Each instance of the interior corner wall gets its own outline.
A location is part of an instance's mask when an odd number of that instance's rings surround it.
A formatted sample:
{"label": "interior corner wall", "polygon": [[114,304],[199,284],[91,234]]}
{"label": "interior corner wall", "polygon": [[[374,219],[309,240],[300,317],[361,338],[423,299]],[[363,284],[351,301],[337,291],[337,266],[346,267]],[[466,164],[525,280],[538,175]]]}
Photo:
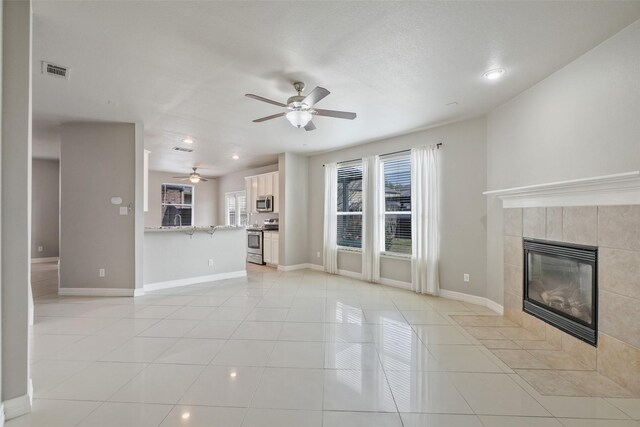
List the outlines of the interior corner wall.
{"label": "interior corner wall", "polygon": [[[58,257],[59,253],[59,159],[33,159],[32,164],[32,214],[31,255],[32,259]],[[38,251],[38,247],[42,247],[42,251]]]}
{"label": "interior corner wall", "polygon": [[[442,289],[484,297],[486,293],[486,206],[482,193],[485,189],[486,173],[486,118],[477,118],[438,127],[410,134],[369,143],[313,156],[309,160],[309,185],[308,262],[322,266],[324,199],[324,164],[361,158],[372,155],[380,155],[423,145],[443,142],[440,152],[441,213],[441,260],[439,273]],[[411,281],[410,260],[392,258],[381,258],[381,278],[407,283]],[[338,252],[338,269],[361,274],[361,255],[357,253]],[[465,283],[462,277],[466,273],[470,274],[471,282]]]}
{"label": "interior corner wall", "polygon": [[309,224],[308,219],[308,205],[309,197],[308,178],[309,160],[306,156],[287,152],[279,155],[280,213],[279,218],[280,222],[279,237],[279,264],[286,267],[308,263],[308,245],[307,236]]}
{"label": "interior corner wall", "polygon": [[[136,238],[135,211],[144,209],[142,204],[136,203],[136,163],[142,169],[142,156],[137,154],[136,135],[136,125],[132,123],[70,123],[62,126],[60,170],[61,179],[60,278],[60,288],[105,288],[134,289],[136,281]],[[111,197],[122,197],[122,204],[118,206],[111,203]],[[119,210],[131,206],[126,215],[120,215]],[[98,269],[105,269],[105,277],[99,277]]]}
{"label": "interior corner wall", "polygon": [[[487,127],[487,189],[493,190],[640,170],[640,48],[640,20],[632,24],[515,98],[489,113]],[[490,198],[487,205],[488,223],[487,249],[488,257],[487,275],[490,284],[488,298],[501,303],[503,294],[502,267],[502,208],[500,200]]]}

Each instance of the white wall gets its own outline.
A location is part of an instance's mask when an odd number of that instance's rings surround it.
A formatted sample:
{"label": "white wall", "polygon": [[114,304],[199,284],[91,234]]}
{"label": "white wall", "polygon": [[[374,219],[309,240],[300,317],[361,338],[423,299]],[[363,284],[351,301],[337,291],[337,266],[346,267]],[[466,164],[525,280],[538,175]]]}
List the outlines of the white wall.
{"label": "white wall", "polygon": [[[51,159],[33,159],[32,164],[32,211],[31,254],[32,258],[39,258],[58,257],[59,251],[59,161]],[[38,252],[37,247],[42,246],[44,251]]]}
{"label": "white wall", "polygon": [[172,177],[180,174],[155,171],[149,171],[149,209],[144,215],[144,225],[147,227],[157,227],[162,225],[161,202],[161,185],[166,183],[184,185],[194,185],[194,225],[199,226],[204,226],[217,225],[221,223],[217,216],[218,212],[218,184],[217,179],[213,179],[195,184],[188,181],[183,181]]}
{"label": "white wall", "polygon": [[[142,188],[141,175],[136,172],[143,168],[142,142],[137,140],[136,124],[131,123],[74,123],[63,125],[60,164],[61,175],[60,288],[120,288],[131,289],[142,286],[140,271],[142,264],[141,249],[137,248],[143,241],[136,236],[142,233],[142,228],[136,226],[136,215],[141,215],[142,207],[140,192]],[[122,206],[111,205],[110,199],[115,196],[122,197]],[[126,215],[119,215],[119,208],[131,205],[133,209]],[[106,269],[106,276],[102,278],[97,275],[100,268]]]}
{"label": "white wall", "polygon": [[[244,178],[248,176],[252,176],[271,172],[278,171],[278,163],[274,164],[252,169],[244,170],[221,176],[217,178],[218,182],[218,224],[224,224],[225,220],[225,193],[245,190],[245,182]],[[266,219],[276,217],[278,217],[278,214],[264,213],[258,213],[256,214],[250,214],[249,223],[260,223]]]}
{"label": "white wall", "polygon": [[[640,169],[640,20],[631,25],[544,80],[489,114],[487,129],[487,189],[498,189],[631,171]],[[490,199],[488,203],[488,269],[489,297],[498,302],[502,302],[502,214],[500,200]]]}
{"label": "white wall", "polygon": [[[442,288],[485,297],[486,289],[486,231],[485,224],[486,206],[482,192],[485,188],[486,172],[486,122],[484,117],[439,127],[411,134],[370,143],[311,157],[309,161],[309,191],[308,258],[311,263],[322,264],[322,259],[317,257],[317,251],[322,254],[323,236],[324,172],[323,163],[337,162],[408,149],[412,147],[443,142],[440,152],[442,208],[441,215],[441,256],[440,275]],[[383,258],[381,267],[382,277],[410,283],[410,261]],[[361,272],[360,255],[341,253],[338,258],[339,269]],[[472,280],[468,283],[463,282],[463,273],[469,273]]]}

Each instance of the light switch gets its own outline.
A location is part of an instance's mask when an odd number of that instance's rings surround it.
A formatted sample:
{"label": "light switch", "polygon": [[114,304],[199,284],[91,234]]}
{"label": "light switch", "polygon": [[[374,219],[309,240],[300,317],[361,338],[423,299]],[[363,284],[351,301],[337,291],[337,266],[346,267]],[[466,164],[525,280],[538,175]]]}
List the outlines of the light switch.
{"label": "light switch", "polygon": [[126,207],[119,207],[119,211],[120,215],[128,215],[128,207],[124,206]]}

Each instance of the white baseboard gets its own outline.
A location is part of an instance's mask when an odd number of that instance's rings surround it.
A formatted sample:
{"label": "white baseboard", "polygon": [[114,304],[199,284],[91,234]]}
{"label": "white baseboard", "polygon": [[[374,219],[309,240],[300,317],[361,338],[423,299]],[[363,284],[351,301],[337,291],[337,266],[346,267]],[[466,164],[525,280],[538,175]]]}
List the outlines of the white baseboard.
{"label": "white baseboard", "polygon": [[380,284],[393,287],[407,290],[411,290],[412,286],[413,285],[409,282],[400,281],[392,279],[384,278],[380,278]]}
{"label": "white baseboard", "polygon": [[68,288],[60,287],[57,294],[64,296],[85,296],[108,297],[134,297],[134,289],[128,288]]}
{"label": "white baseboard", "polygon": [[362,274],[358,272],[354,272],[346,270],[338,270],[337,273],[339,275],[352,278],[359,279],[361,280],[362,278]]}
{"label": "white baseboard", "polygon": [[495,302],[487,298],[444,289],[440,289],[439,296],[445,298],[466,302],[486,307],[499,314],[503,315],[503,307]]}
{"label": "white baseboard", "polygon": [[184,286],[212,281],[216,281],[234,278],[246,277],[247,275],[246,269],[245,270],[237,271],[224,273],[180,279],[161,282],[150,283],[144,285],[144,292],[152,291]]}
{"label": "white baseboard", "polygon": [[311,268],[309,263],[302,263],[304,264],[288,265],[290,266],[278,265],[276,270],[286,272],[300,270]]}
{"label": "white baseboard", "polygon": [[308,268],[316,271],[324,271],[324,267],[323,265],[319,265],[311,263],[309,263],[308,266]]}
{"label": "white baseboard", "polygon": [[38,263],[42,263],[55,262],[59,261],[59,257],[44,257],[42,258],[31,258],[31,263],[33,264]]}
{"label": "white baseboard", "polygon": [[32,380],[29,378],[27,386],[27,393],[21,396],[11,399],[5,400],[2,404],[3,410],[0,419],[4,424],[4,419],[9,420],[27,414],[31,412],[33,396],[33,389]]}
{"label": "white baseboard", "polygon": [[136,288],[138,289],[134,289],[134,297],[143,296],[145,294],[145,290],[142,288]]}

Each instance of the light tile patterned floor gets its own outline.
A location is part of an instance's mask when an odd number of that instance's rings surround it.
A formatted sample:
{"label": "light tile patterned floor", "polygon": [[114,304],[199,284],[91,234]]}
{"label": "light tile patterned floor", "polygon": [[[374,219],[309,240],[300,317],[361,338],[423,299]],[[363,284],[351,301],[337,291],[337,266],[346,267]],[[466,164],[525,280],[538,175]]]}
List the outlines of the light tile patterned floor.
{"label": "light tile patterned floor", "polygon": [[[519,341],[530,337],[484,307],[432,297],[309,270],[286,273],[251,266],[248,278],[196,285],[153,293],[139,298],[93,298],[59,297],[55,295],[57,271],[53,265],[41,264],[33,267],[37,283],[32,369],[35,392],[33,413],[7,422],[8,427],[37,426],[80,426],[335,427],[369,426],[373,427],[540,426],[640,426],[640,399],[544,395],[531,386],[546,370],[524,353]],[[583,372],[572,368],[561,383],[571,391],[576,382],[585,381]],[[592,381],[591,388],[599,387],[599,381]]]}

